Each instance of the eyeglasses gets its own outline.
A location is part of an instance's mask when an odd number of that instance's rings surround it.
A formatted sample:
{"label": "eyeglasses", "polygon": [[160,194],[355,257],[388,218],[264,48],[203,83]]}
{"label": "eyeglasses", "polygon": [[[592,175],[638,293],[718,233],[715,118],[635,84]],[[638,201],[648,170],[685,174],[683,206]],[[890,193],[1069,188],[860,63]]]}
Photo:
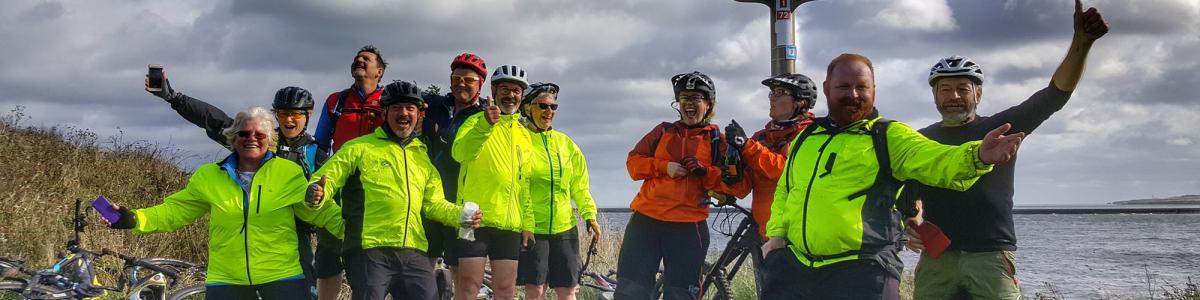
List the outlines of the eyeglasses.
{"label": "eyeglasses", "polygon": [[559,105],[555,103],[556,104],[539,103],[535,103],[539,108],[544,110],[547,109],[554,111],[558,110]]}
{"label": "eyeglasses", "polygon": [[497,91],[501,94],[514,94],[514,93],[519,95],[523,93],[523,89],[519,87],[497,87]]}
{"label": "eyeglasses", "polygon": [[708,99],[704,96],[697,95],[694,95],[690,96],[680,96],[676,99],[680,102],[687,103],[694,103],[702,101]]}
{"label": "eyeglasses", "polygon": [[480,81],[479,77],[472,76],[468,76],[450,75],[451,84],[457,84],[461,83],[470,84],[474,84]]}
{"label": "eyeglasses", "polygon": [[308,111],[275,111],[275,112],[277,119],[284,120],[284,119],[293,118],[299,118],[306,115]]}
{"label": "eyeglasses", "polygon": [[777,97],[788,96],[792,96],[792,95],[791,91],[785,90],[773,90],[768,93],[768,97]]}
{"label": "eyeglasses", "polygon": [[243,131],[238,131],[237,133],[237,137],[242,138],[249,138],[252,136],[259,140],[264,140],[268,138],[268,134],[260,132],[256,132],[245,130]]}

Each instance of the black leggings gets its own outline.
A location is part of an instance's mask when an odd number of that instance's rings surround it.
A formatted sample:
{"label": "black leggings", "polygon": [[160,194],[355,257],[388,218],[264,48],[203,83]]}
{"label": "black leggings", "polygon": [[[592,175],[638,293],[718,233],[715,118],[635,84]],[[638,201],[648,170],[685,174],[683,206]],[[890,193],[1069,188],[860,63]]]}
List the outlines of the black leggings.
{"label": "black leggings", "polygon": [[706,221],[690,223],[686,222],[668,222],[656,220],[634,211],[625,230],[624,240],[620,251],[618,265],[618,288],[615,294],[617,299],[653,299],[656,276],[661,261],[664,268],[663,299],[696,299],[704,261],[709,244],[709,233]]}
{"label": "black leggings", "polygon": [[309,288],[304,278],[294,277],[263,284],[251,285],[210,284],[205,286],[205,299],[221,300],[244,299],[251,299],[276,300],[306,299],[310,298]]}

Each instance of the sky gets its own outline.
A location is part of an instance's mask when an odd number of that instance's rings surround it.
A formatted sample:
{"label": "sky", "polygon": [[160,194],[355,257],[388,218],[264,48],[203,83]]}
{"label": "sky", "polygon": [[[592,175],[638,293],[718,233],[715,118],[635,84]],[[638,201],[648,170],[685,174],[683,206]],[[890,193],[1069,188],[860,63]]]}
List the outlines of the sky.
{"label": "sky", "polygon": [[[770,75],[769,12],[765,5],[722,0],[490,1],[230,1],[0,1],[0,116],[21,108],[25,125],[82,128],[126,142],[142,142],[175,149],[181,166],[189,170],[227,154],[200,130],[182,119],[163,101],[146,93],[142,85],[147,63],[163,64],[175,90],[207,101],[230,113],[269,103],[277,88],[299,85],[322,97],[352,85],[348,67],[361,45],[377,45],[390,65],[383,77],[447,87],[450,59],[465,50],[481,55],[491,67],[512,63],[529,70],[531,82],[556,82],[562,87],[555,127],[575,139],[588,158],[593,196],[601,207],[627,207],[640,185],[625,172],[625,157],[634,144],[657,123],[679,119],[671,103],[671,75],[697,70],[713,76],[717,87],[716,123],[723,126],[734,118],[751,132],[767,123],[767,89],[758,83]],[[1200,0],[1088,0],[1083,4],[1099,8],[1112,30],[1094,45],[1083,79],[1068,104],[1024,141],[1017,163],[1015,204],[1083,204],[1200,193],[1200,129],[1200,101],[1192,89],[1200,86]],[[821,0],[803,4],[797,11],[798,71],[820,82],[829,61],[842,52],[862,53],[876,64],[877,106],[882,115],[920,128],[939,120],[926,79],[929,69],[941,56],[964,55],[980,63],[988,77],[979,113],[987,116],[1017,104],[1048,84],[1070,41],[1073,0]],[[827,111],[823,94],[813,112],[822,117]]]}

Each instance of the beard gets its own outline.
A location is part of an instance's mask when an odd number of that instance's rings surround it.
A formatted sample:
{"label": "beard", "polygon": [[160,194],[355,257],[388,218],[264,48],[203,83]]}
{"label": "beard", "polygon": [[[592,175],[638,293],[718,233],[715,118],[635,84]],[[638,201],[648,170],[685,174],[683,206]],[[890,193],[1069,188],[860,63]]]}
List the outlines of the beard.
{"label": "beard", "polygon": [[839,99],[838,104],[840,105],[830,105],[830,117],[840,126],[844,126],[859,120],[865,119],[872,111],[873,107],[869,107],[868,103],[866,99],[857,99],[847,96]]}

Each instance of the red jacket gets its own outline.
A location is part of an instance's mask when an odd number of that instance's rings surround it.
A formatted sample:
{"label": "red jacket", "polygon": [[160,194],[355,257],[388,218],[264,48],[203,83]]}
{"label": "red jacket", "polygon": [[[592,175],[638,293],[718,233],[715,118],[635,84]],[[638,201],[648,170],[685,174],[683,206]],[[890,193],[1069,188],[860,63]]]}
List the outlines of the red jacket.
{"label": "red jacket", "polygon": [[[635,211],[657,220],[671,222],[696,222],[704,220],[708,217],[708,206],[700,205],[710,191],[743,197],[749,194],[750,185],[745,180],[731,187],[720,180],[720,168],[712,165],[712,140],[714,136],[719,139],[718,150],[721,154],[727,146],[716,125],[710,124],[703,127],[689,128],[679,122],[659,124],[638,142],[627,158],[627,169],[632,179],[643,181],[641,188],[633,200],[630,207]],[[680,178],[671,178],[667,172],[667,162],[681,163],[686,157],[694,157],[708,170],[705,177],[690,175]]]}
{"label": "red jacket", "polygon": [[763,129],[754,133],[743,148],[742,154],[746,164],[750,167],[749,178],[750,183],[753,187],[752,198],[752,214],[759,227],[760,235],[765,239],[765,228],[770,215],[770,211],[779,178],[786,166],[787,157],[791,141],[812,122],[812,116],[810,112],[807,118],[787,126],[779,126],[770,120]]}
{"label": "red jacket", "polygon": [[[384,122],[382,110],[379,105],[379,99],[383,92],[383,88],[378,88],[366,95],[365,101],[354,86],[345,90],[333,93],[328,96],[320,115],[315,136],[319,145],[330,153],[334,152],[349,140],[371,133]],[[346,95],[339,107],[339,100],[342,94]]]}

